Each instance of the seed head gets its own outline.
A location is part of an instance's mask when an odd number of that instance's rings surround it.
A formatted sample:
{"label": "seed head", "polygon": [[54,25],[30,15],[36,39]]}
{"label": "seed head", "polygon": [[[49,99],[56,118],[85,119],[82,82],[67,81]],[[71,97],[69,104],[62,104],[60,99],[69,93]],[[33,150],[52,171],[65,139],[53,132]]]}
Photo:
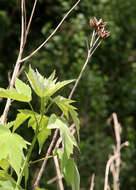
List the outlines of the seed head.
{"label": "seed head", "polygon": [[94,28],[98,36],[99,36],[103,39],[109,37],[110,36],[110,32],[106,30],[105,29],[106,24],[107,26],[107,22],[103,22],[102,18],[101,17],[98,21],[96,18],[96,17],[92,18],[90,20],[90,26]]}

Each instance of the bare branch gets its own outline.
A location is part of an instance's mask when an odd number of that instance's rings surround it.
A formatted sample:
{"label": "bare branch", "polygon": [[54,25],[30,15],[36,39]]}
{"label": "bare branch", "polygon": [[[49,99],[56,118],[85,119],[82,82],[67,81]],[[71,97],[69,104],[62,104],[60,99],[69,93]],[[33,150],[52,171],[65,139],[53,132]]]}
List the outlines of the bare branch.
{"label": "bare branch", "polygon": [[113,113],[112,116],[113,116],[114,126],[115,133],[117,145],[116,144],[115,154],[118,154],[119,155],[117,159],[115,161],[115,172],[114,174],[116,175],[113,175],[114,181],[115,182],[114,185],[115,189],[114,187],[115,190],[119,190],[119,180],[120,166],[121,158],[120,158],[121,142],[121,138],[120,136],[121,132],[121,128],[119,123],[117,117],[116,113]]}
{"label": "bare branch", "polygon": [[78,4],[80,1],[81,0],[78,0],[74,6],[69,10],[60,22],[55,29],[47,39],[35,50],[29,55],[21,60],[20,59],[20,63],[25,61],[32,57],[34,55],[47,43],[56,32],[62,24],[64,21],[72,11]]}
{"label": "bare branch", "polygon": [[[20,61],[22,56],[24,45],[24,31],[25,33],[24,28],[25,27],[24,24],[25,26],[24,21],[24,16],[25,18],[24,11],[24,0],[21,0],[21,37],[20,48],[18,56],[15,67],[14,68],[14,69],[10,83],[9,89],[10,88],[12,88],[14,84],[19,71],[20,65]],[[7,117],[8,113],[11,103],[11,99],[7,99],[6,105],[4,110],[3,115],[1,122],[3,124],[5,124]]]}
{"label": "bare branch", "polygon": [[55,156],[53,157],[56,169],[57,175],[57,179],[60,190],[64,190],[62,179],[62,175],[61,174],[58,160],[57,156]]}
{"label": "bare branch", "polygon": [[94,188],[94,184],[95,174],[93,174],[91,178],[91,183],[90,190],[93,190]]}
{"label": "bare branch", "polygon": [[[46,184],[50,184],[56,181],[58,178],[56,175],[55,177],[54,177],[46,182],[48,183]],[[61,177],[63,178],[63,174]]]}
{"label": "bare branch", "polygon": [[111,165],[113,161],[119,157],[119,155],[117,154],[112,156],[111,156],[106,165],[105,175],[105,179],[104,190],[108,190],[108,180],[109,170]]}
{"label": "bare branch", "polygon": [[35,0],[33,6],[32,10],[28,24],[25,32],[25,44],[27,39],[27,38],[29,30],[30,30],[30,26],[32,22],[32,20],[34,13],[37,2],[37,0]]}
{"label": "bare branch", "polygon": [[[37,0],[35,0],[31,14],[27,28],[26,30],[26,15],[25,0],[21,0],[21,37],[20,48],[18,56],[14,69],[10,83],[9,88],[12,88],[15,82],[16,78],[20,75],[23,70],[23,66],[21,70],[20,71],[20,66],[21,62],[19,61],[23,58],[22,57],[23,52],[27,37],[30,27],[32,20],[32,19],[34,12],[36,6]],[[9,109],[11,105],[11,99],[7,99],[7,100],[3,114],[3,116],[1,122],[3,124],[5,124],[9,110]]]}

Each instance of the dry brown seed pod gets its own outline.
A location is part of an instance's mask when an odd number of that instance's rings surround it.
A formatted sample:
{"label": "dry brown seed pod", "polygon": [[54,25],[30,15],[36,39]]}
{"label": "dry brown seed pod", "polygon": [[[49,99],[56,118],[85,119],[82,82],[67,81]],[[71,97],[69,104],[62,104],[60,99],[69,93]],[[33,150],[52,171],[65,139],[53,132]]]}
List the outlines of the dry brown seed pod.
{"label": "dry brown seed pod", "polygon": [[102,32],[102,30],[98,30],[97,34],[103,39],[109,37],[110,36],[110,32],[108,31],[103,30]]}

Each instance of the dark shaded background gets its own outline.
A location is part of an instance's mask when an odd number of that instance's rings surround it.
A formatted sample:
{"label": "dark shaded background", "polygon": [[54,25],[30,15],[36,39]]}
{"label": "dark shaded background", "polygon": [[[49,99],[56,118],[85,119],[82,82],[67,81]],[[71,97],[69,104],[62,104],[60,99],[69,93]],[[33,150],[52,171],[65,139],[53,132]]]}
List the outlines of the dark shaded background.
{"label": "dark shaded background", "polygon": [[[90,17],[96,16],[98,18],[102,17],[108,24],[108,28],[111,32],[111,36],[103,42],[89,63],[77,89],[73,97],[76,101],[76,106],[78,107],[81,124],[81,128],[80,132],[81,138],[80,149],[81,147],[81,153],[77,155],[78,159],[79,170],[81,175],[81,189],[85,190],[89,189],[90,181],[90,177],[94,172],[96,176],[95,190],[103,189],[105,165],[109,154],[112,153],[112,146],[115,142],[115,138],[112,124],[109,125],[107,121],[113,112],[117,112],[119,120],[122,125],[122,142],[129,140],[130,146],[122,151],[122,160],[120,180],[120,189],[127,190],[135,190],[136,184],[136,117],[136,0],[131,0],[127,1],[121,0],[82,0],[77,8],[66,20],[52,39],[32,58],[26,63],[26,70],[30,63],[33,68],[37,68],[43,75],[47,76],[55,69],[60,80],[75,78],[77,77],[85,61],[87,53],[86,39],[89,40],[92,32],[89,22]],[[20,38],[20,0],[0,0],[0,86],[6,88],[8,85],[8,74],[13,70],[18,54]],[[24,57],[30,53],[44,41],[57,25],[64,15],[75,2],[72,0],[39,0],[36,9],[24,53]],[[56,175],[50,159],[47,170],[41,181],[41,186],[51,189],[56,189],[56,184],[47,185],[47,181]],[[9,113],[9,120],[15,119],[16,110],[27,106],[23,104],[19,104],[14,102]],[[31,140],[33,132],[25,127],[18,130],[26,140]],[[27,17],[29,18],[33,2],[34,1],[30,0],[26,2],[27,12]],[[37,169],[40,165],[40,163],[32,167],[30,175],[32,179]],[[39,159],[37,147],[36,147],[31,159]],[[72,86],[69,86],[61,93],[67,97]],[[1,115],[5,104],[5,100],[0,102],[0,112]],[[48,141],[42,153],[43,155],[50,141]],[[22,73],[21,78],[26,80],[25,75]],[[33,104],[38,101],[35,96]],[[28,184],[31,185],[32,181],[31,179]],[[34,108],[38,111],[38,106]]]}

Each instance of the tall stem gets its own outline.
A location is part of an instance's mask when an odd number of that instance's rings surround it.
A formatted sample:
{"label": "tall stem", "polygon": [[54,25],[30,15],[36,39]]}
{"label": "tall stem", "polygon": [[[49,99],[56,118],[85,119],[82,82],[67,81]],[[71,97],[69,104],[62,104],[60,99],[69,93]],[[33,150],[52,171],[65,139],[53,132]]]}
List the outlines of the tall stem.
{"label": "tall stem", "polygon": [[[17,190],[17,188],[20,184],[23,176],[24,170],[26,166],[27,162],[28,162],[31,155],[33,149],[36,142],[38,131],[40,125],[38,123],[35,113],[31,104],[30,102],[29,105],[33,113],[35,119],[36,125],[36,129],[34,137],[32,141],[31,145],[27,154],[24,162],[20,173],[16,184],[16,189],[14,190]],[[41,123],[41,120],[40,121]]]}

